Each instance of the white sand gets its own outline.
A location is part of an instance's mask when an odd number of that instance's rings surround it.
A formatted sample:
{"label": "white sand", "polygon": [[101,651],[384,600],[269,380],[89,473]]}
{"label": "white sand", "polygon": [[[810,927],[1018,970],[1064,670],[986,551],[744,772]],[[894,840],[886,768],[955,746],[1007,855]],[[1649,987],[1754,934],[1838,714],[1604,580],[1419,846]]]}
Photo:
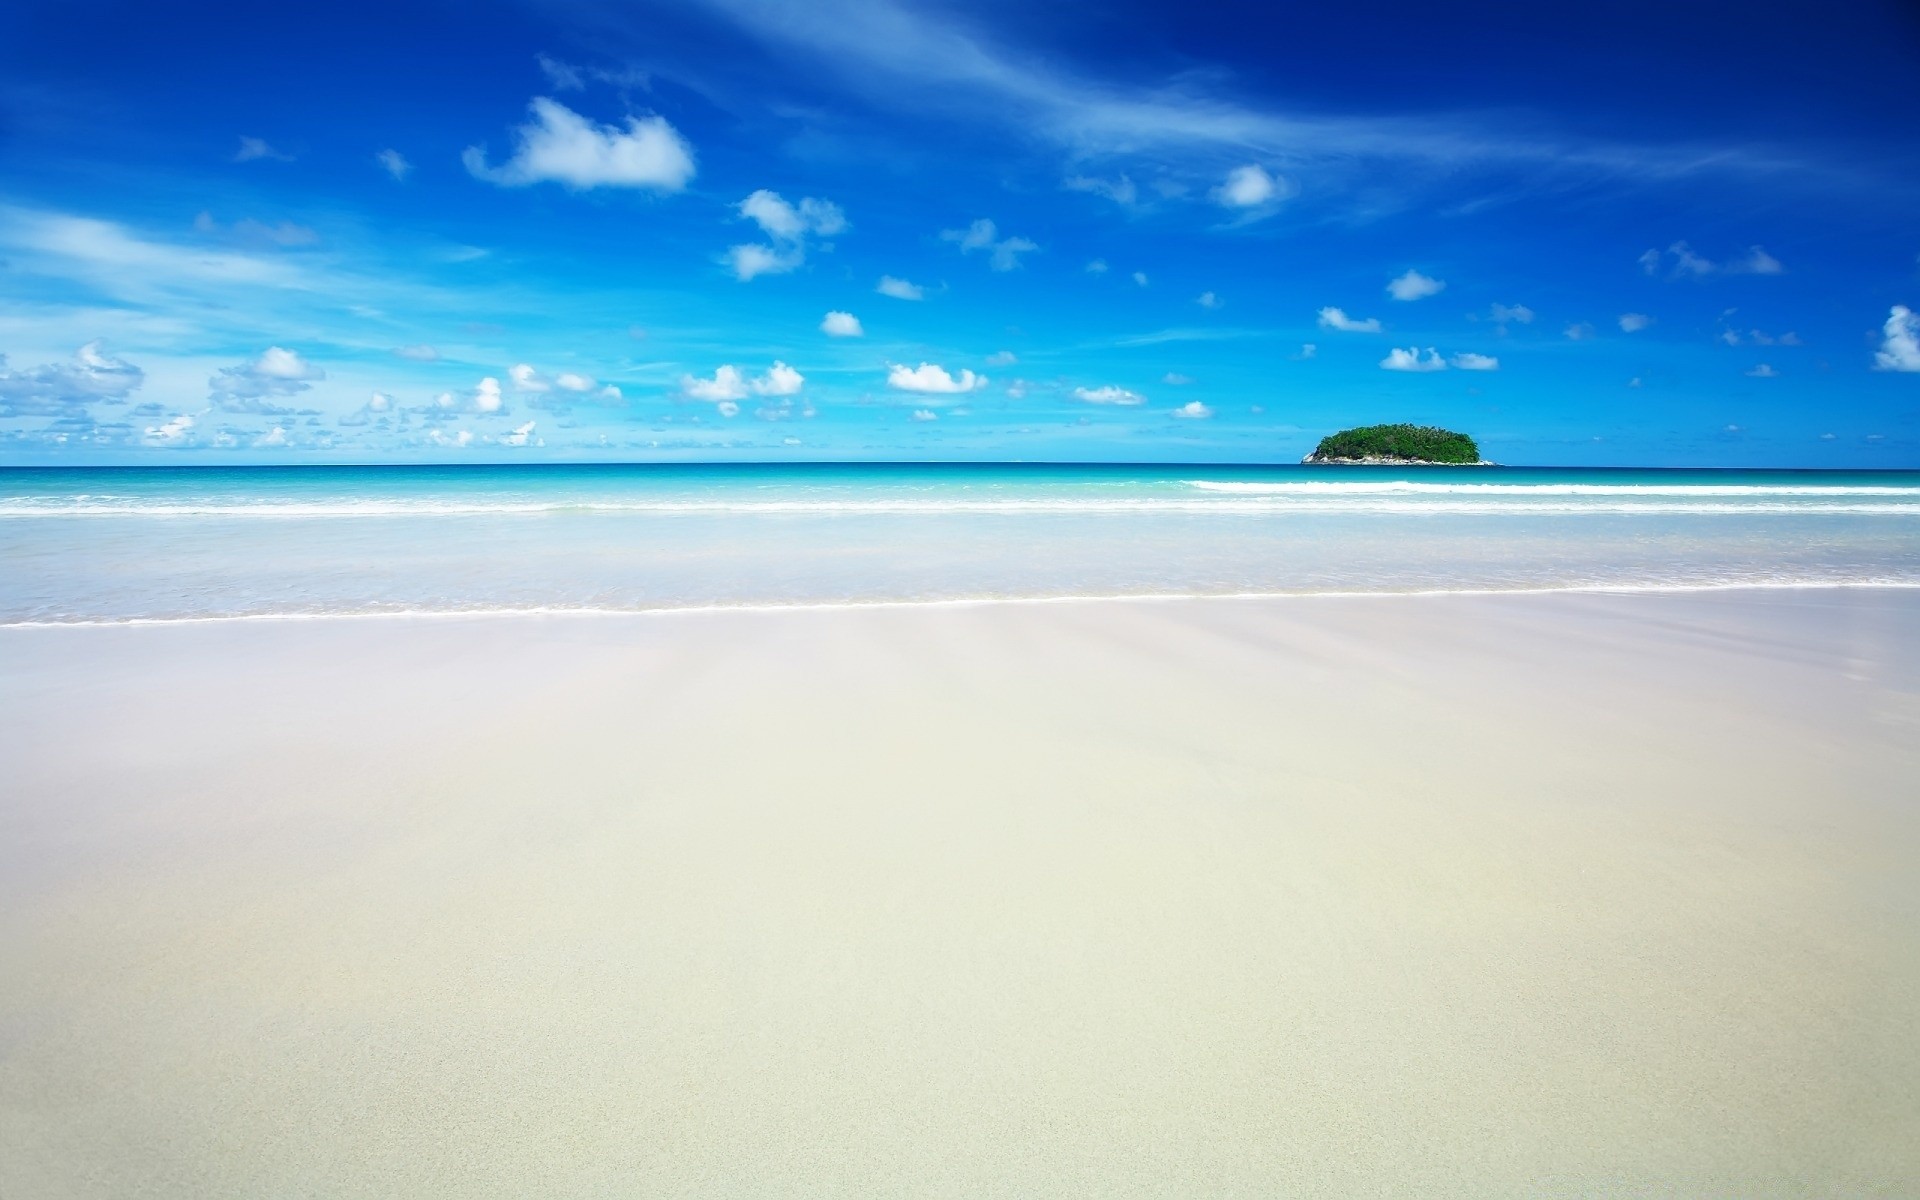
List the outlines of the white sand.
{"label": "white sand", "polygon": [[1915,1196],[1920,1176],[1920,593],[1822,592],[1687,596],[1368,599],[0,631],[0,1197],[987,1195]]}

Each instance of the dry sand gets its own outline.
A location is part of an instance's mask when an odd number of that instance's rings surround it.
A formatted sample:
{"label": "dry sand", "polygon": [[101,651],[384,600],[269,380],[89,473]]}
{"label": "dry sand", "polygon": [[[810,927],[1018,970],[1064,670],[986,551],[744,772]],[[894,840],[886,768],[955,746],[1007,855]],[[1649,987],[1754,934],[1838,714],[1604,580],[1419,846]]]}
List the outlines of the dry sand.
{"label": "dry sand", "polygon": [[0,630],[0,1197],[989,1195],[1914,1196],[1920,1174],[1920,592],[1401,598]]}

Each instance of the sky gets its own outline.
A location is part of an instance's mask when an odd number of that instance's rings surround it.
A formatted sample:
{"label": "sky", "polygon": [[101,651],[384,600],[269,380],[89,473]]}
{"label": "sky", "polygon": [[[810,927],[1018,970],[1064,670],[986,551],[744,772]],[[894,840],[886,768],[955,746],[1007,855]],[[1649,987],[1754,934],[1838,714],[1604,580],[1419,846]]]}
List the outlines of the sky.
{"label": "sky", "polygon": [[1402,420],[1468,431],[1499,462],[1551,465],[1920,467],[1920,7],[1893,3],[1536,3],[1343,5],[729,0],[220,5],[15,0],[0,23],[0,464],[793,460],[1294,461],[1339,427]]}

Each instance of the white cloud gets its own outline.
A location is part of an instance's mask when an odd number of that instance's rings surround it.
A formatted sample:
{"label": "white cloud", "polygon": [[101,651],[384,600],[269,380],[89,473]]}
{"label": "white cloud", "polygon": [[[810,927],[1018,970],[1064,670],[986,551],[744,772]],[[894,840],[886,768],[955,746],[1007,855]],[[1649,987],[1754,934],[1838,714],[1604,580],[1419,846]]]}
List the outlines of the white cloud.
{"label": "white cloud", "polygon": [[1226,207],[1245,209],[1258,208],[1289,197],[1293,190],[1285,180],[1270,174],[1256,163],[1235,168],[1229,172],[1224,182],[1211,193],[1216,202]]}
{"label": "white cloud", "polygon": [[562,372],[554,378],[554,385],[563,390],[575,393],[584,393],[592,391],[596,386],[596,382],[591,376],[575,372]]}
{"label": "white cloud", "polygon": [[737,416],[740,410],[739,405],[731,400],[723,400],[716,404],[716,410],[721,417],[730,418]]}
{"label": "white cloud", "polygon": [[835,310],[826,314],[820,326],[821,331],[833,337],[864,337],[864,331],[859,319],[849,312]]}
{"label": "white cloud", "polygon": [[276,426],[253,440],[252,444],[253,448],[277,448],[289,446],[291,441],[285,427]]}
{"label": "white cloud", "polygon": [[1756,378],[1778,378],[1779,372],[1769,364],[1761,363],[1744,373],[1749,377]]}
{"label": "white cloud", "polygon": [[1406,372],[1432,372],[1446,369],[1446,364],[1434,348],[1428,347],[1423,357],[1418,348],[1393,348],[1379,364],[1382,369]]}
{"label": "white cloud", "polygon": [[1318,323],[1323,328],[1346,332],[1377,333],[1382,331],[1381,322],[1376,318],[1368,318],[1363,320],[1351,318],[1340,308],[1328,306],[1319,310]]}
{"label": "white cloud", "polygon": [[581,70],[571,65],[542,53],[536,56],[536,60],[542,72],[556,90],[571,91],[584,90],[586,85]]}
{"label": "white cloud", "polygon": [[918,301],[924,298],[924,289],[920,286],[903,279],[890,276],[882,276],[876,287],[876,291],[880,294],[901,300]]}
{"label": "white cloud", "polygon": [[145,439],[158,444],[176,444],[189,437],[195,424],[195,418],[187,414],[180,414],[161,425],[147,427],[144,432]]}
{"label": "white cloud", "polygon": [[1454,355],[1451,360],[1453,366],[1459,369],[1473,371],[1494,371],[1499,369],[1499,361],[1497,357],[1471,352],[1461,352]]}
{"label": "white cloud", "polygon": [[798,393],[804,385],[804,375],[782,362],[777,360],[767,372],[751,381],[749,385],[754,394],[762,396],[788,396]]}
{"label": "white cloud", "polygon": [[1317,345],[1313,343],[1303,343],[1299,351],[1294,357],[1299,360],[1309,360],[1314,358],[1317,354]]}
{"label": "white cloud", "polygon": [[730,247],[725,257],[726,262],[740,281],[745,282],[761,275],[789,273],[804,262],[804,251],[798,246],[780,249],[757,243],[748,243]]}
{"label": "white cloud", "polygon": [[987,365],[998,367],[1012,365],[1018,362],[1017,356],[1012,351],[1002,350],[989,355],[985,361]]}
{"label": "white cloud", "polygon": [[887,385],[898,390],[931,394],[957,394],[969,392],[986,386],[989,380],[984,376],[979,376],[969,369],[962,369],[957,375],[951,374],[940,365],[923,362],[916,368],[909,368],[901,364],[890,364]]}
{"label": "white cloud", "polygon": [[382,150],[375,155],[375,161],[397,181],[403,181],[412,168],[408,160],[397,150],[389,148]]}
{"label": "white cloud", "polygon": [[671,192],[681,190],[696,172],[690,146],[663,117],[626,117],[624,130],[612,125],[599,126],[550,98],[538,97],[529,102],[534,121],[516,128],[514,156],[497,168],[488,165],[484,148],[470,145],[462,156],[465,166],[475,177],[503,186],[518,187],[549,180],[577,190],[603,186],[643,188]]}
{"label": "white cloud", "polygon": [[1389,282],[1386,289],[1393,299],[1400,301],[1413,301],[1437,294],[1446,287],[1445,282],[1427,276],[1414,269],[1410,269]]}
{"label": "white cloud", "polygon": [[1666,265],[1669,278],[1689,278],[1698,279],[1713,275],[1776,275],[1784,272],[1782,262],[1757,245],[1750,247],[1746,253],[1723,263],[1717,263],[1698,254],[1684,241],[1675,241],[1663,252],[1657,249],[1648,249],[1637,260],[1648,276],[1657,275]]}
{"label": "white cloud", "polygon": [[911,414],[911,420],[918,422],[930,422],[938,419],[938,414],[928,409],[915,409]]}
{"label": "white cloud", "polygon": [[1907,373],[1920,372],[1920,317],[1904,305],[1894,305],[1883,327],[1883,341],[1875,356],[1874,369]]}
{"label": "white cloud", "polygon": [[723,365],[717,368],[712,379],[703,379],[687,375],[682,377],[681,384],[683,393],[691,399],[715,402],[728,402],[743,399],[748,395],[747,381],[739,369],[731,365]]}
{"label": "white cloud", "polygon": [[1085,271],[1090,274],[1105,274],[1109,269],[1107,262],[1103,259],[1093,259],[1088,262],[1085,267]]}
{"label": "white cloud", "polygon": [[1191,401],[1186,404],[1172,410],[1172,416],[1183,419],[1203,419],[1210,418],[1213,414],[1213,409],[1198,401]]}
{"label": "white cloud", "polygon": [[104,352],[98,339],[80,346],[70,362],[51,364],[20,371],[8,369],[4,355],[0,355],[0,417],[39,415],[68,415],[94,402],[123,403],[142,385],[145,377],[141,368]]}
{"label": "white cloud", "polygon": [[1633,389],[1639,389],[1643,387],[1643,380],[1639,377],[1633,377],[1628,381],[1627,386]]}
{"label": "white cloud", "polygon": [[1113,180],[1094,177],[1076,176],[1070,177],[1064,181],[1064,186],[1069,190],[1101,195],[1124,207],[1130,207],[1138,201],[1138,191],[1132,180],[1123,174]]}
{"label": "white cloud", "polygon": [[426,344],[399,346],[394,350],[394,354],[400,357],[415,361],[428,362],[437,360],[441,356],[434,346]]}
{"label": "white cloud", "polygon": [[551,384],[530,364],[522,363],[509,366],[508,374],[516,390],[523,393],[540,394],[550,390]]}
{"label": "white cloud", "polygon": [[222,411],[285,415],[293,410],[272,402],[272,397],[289,397],[309,389],[313,381],[325,378],[325,371],[301,358],[297,352],[273,345],[251,362],[219,370],[209,381],[210,397]]}
{"label": "white cloud", "polygon": [[1535,312],[1523,304],[1510,306],[1495,303],[1490,306],[1489,315],[1491,320],[1502,325],[1509,323],[1530,324],[1535,318]]}
{"label": "white cloud", "polygon": [[1582,322],[1578,322],[1568,325],[1563,332],[1565,337],[1571,340],[1578,341],[1590,340],[1595,336],[1596,330],[1590,323]]}
{"label": "white cloud", "polygon": [[1145,403],[1146,397],[1131,390],[1112,385],[1107,385],[1096,388],[1076,387],[1072,393],[1077,399],[1094,404],[1122,406],[1137,406]]}
{"label": "white cloud", "polygon": [[1643,330],[1654,324],[1654,318],[1645,314],[1635,313],[1621,314],[1618,320],[1619,328],[1624,332],[1631,333]]}
{"label": "white cloud", "polygon": [[437,428],[427,431],[428,440],[441,447],[464,448],[472,443],[474,436],[471,430],[461,429],[450,434]]}
{"label": "white cloud", "polygon": [[1168,372],[1162,378],[1162,382],[1174,386],[1182,386],[1190,384],[1194,381],[1191,377],[1174,372]]}
{"label": "white cloud", "polygon": [[1144,271],[1135,271],[1132,275],[1132,279],[1138,286],[1143,287],[1149,286],[1149,277]]}
{"label": "white cloud", "polygon": [[509,433],[502,435],[498,438],[498,443],[505,446],[518,447],[526,446],[536,426],[534,421],[530,420],[516,427]]}
{"label": "white cloud", "polygon": [[1196,303],[1202,307],[1212,310],[1221,307],[1223,303],[1213,291],[1206,291],[1196,298]]}
{"label": "white cloud", "polygon": [[257,137],[241,136],[239,140],[239,147],[233,157],[234,163],[264,160],[287,162],[293,161],[293,157],[278,150],[263,139]]}
{"label": "white cloud", "polygon": [[965,230],[945,230],[940,235],[942,240],[956,243],[963,254],[970,254],[976,250],[987,251],[991,269],[998,272],[1010,271],[1020,266],[1019,255],[1040,249],[1037,244],[1023,237],[1000,237],[996,225],[991,219],[983,218],[974,221]]}

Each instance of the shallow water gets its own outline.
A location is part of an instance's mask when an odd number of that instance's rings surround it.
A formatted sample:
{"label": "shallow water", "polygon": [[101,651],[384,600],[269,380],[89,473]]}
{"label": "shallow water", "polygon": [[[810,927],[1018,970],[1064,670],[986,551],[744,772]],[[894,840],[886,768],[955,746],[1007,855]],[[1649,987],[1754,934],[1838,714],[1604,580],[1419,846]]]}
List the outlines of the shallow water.
{"label": "shallow water", "polygon": [[1920,472],[1821,472],[1255,467],[758,465],[714,467],[194,468],[0,471],[0,623],[523,610],[627,611],[702,606],[1154,595],[1920,584]]}

